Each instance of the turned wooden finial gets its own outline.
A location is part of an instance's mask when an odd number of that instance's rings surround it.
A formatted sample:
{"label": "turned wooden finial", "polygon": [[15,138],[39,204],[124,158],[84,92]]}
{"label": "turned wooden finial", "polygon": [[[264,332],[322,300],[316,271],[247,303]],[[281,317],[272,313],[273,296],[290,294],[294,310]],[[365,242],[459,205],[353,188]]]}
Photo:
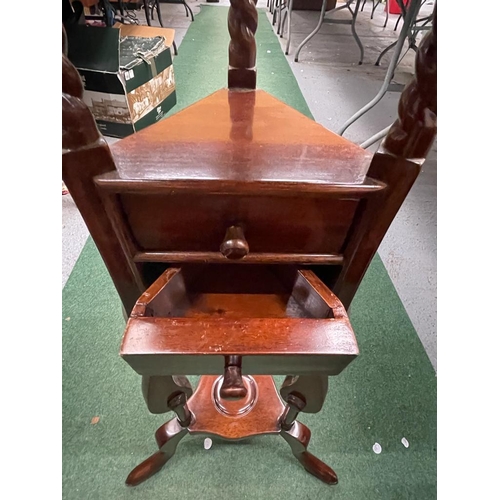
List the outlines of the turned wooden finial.
{"label": "turned wooden finial", "polygon": [[383,143],[383,148],[388,152],[404,158],[425,158],[434,140],[437,130],[437,11],[435,10],[433,16],[433,23],[431,31],[426,34],[417,51],[415,67],[415,77],[405,89],[400,99],[398,110],[399,117],[389,131]]}
{"label": "turned wooden finial", "polygon": [[256,7],[257,0],[230,0],[230,7],[228,15],[228,28],[231,39],[229,46],[229,58],[228,85],[229,89],[239,88],[248,89],[256,89],[256,52],[255,33],[257,29],[258,21],[258,15]]}

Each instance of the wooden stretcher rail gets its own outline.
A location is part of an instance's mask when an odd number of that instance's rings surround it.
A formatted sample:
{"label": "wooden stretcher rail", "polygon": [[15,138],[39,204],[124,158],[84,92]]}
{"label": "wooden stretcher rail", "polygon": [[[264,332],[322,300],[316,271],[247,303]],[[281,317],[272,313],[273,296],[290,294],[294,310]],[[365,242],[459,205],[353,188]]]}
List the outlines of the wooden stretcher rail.
{"label": "wooden stretcher rail", "polygon": [[[341,265],[343,261],[343,256],[338,254],[305,254],[271,253],[251,253],[243,258],[238,260],[238,263],[245,264],[312,264],[328,264]],[[229,260],[219,252],[139,252],[134,255],[134,262],[157,262],[180,263],[231,263],[235,261]]]}

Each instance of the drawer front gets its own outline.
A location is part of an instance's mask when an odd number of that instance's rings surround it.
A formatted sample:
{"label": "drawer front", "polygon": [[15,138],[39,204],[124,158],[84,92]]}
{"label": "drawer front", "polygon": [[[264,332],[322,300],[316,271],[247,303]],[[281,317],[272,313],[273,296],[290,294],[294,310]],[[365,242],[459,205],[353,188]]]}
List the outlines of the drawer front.
{"label": "drawer front", "polygon": [[227,228],[233,225],[241,226],[249,246],[249,253],[292,253],[305,254],[340,253],[358,203],[356,199],[339,199],[256,196],[177,194],[171,195],[145,195],[128,193],[120,195],[121,204],[128,220],[130,230],[140,252],[218,252],[225,236]]}
{"label": "drawer front", "polygon": [[326,375],[338,375],[359,353],[356,338],[345,310],[340,301],[312,271],[297,271],[289,267],[279,270],[257,265],[252,271],[247,266],[210,264],[206,266],[170,268],[159,277],[137,302],[126,328],[120,354],[139,373],[145,375],[185,375],[222,374],[225,370],[224,356],[241,355],[243,369],[246,374],[274,374],[279,375],[320,373]]}

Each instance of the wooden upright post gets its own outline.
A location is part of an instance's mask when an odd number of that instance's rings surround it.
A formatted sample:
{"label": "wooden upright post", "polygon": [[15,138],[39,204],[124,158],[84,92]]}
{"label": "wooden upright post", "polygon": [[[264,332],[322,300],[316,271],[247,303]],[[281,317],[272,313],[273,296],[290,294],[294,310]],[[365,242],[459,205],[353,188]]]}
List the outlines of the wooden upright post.
{"label": "wooden upright post", "polygon": [[378,215],[375,220],[365,219],[365,223],[368,227],[358,226],[357,234],[353,235],[344,252],[344,263],[342,271],[333,288],[334,292],[348,309],[370,262],[374,256],[397,213],[420,172],[421,167],[437,133],[437,14],[435,9],[432,29],[426,36],[417,50],[415,76],[402,93],[398,109],[398,117],[371,162],[367,175],[387,185],[383,195],[360,205],[356,217],[362,220],[364,210]]}
{"label": "wooden upright post", "polygon": [[258,21],[258,15],[256,7],[257,0],[231,0],[231,3],[228,15],[228,28],[231,38],[229,50],[228,88],[255,89],[256,85],[256,52],[255,33],[257,29]]}

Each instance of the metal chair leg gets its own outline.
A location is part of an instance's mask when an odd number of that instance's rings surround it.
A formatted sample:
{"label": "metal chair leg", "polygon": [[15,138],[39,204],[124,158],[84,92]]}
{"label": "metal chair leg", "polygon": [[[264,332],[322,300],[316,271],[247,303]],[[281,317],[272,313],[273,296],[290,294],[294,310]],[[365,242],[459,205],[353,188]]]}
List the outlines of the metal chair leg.
{"label": "metal chair leg", "polygon": [[160,7],[159,0],[155,0],[155,2],[157,13],[159,23],[161,27],[164,27],[162,20]]}
{"label": "metal chair leg", "polygon": [[398,18],[394,28],[394,31],[397,31],[397,28],[402,17],[402,13]]}
{"label": "metal chair leg", "polygon": [[188,4],[184,0],[183,2],[186,12],[186,17],[188,17],[188,13],[191,18],[191,22],[195,21],[194,20],[194,16],[192,10]]}
{"label": "metal chair leg", "polygon": [[283,13],[281,26],[279,34],[280,34],[280,38],[284,38],[283,37],[285,30],[285,25],[288,14],[288,10],[289,9],[285,8]]}
{"label": "metal chair leg", "polygon": [[145,12],[146,19],[148,26],[151,26],[151,18],[149,10],[149,4],[148,0],[143,0],[143,4]]}
{"label": "metal chair leg", "polygon": [[278,0],[278,12],[277,29],[277,33],[279,36],[280,32],[282,23],[282,19],[283,1],[285,0]]}
{"label": "metal chair leg", "polygon": [[288,0],[288,15],[287,36],[287,42],[285,52],[286,56],[287,54],[288,56],[289,52],[291,41],[292,32],[291,29],[292,12],[293,6],[293,0]]}
{"label": "metal chair leg", "polygon": [[128,476],[126,482],[127,486],[136,486],[158,472],[170,459],[175,453],[177,446],[184,436],[188,435],[188,430],[180,425],[178,418],[174,418],[159,428],[156,433],[157,441],[160,446],[160,450],[151,456],[136,467],[133,470]]}

